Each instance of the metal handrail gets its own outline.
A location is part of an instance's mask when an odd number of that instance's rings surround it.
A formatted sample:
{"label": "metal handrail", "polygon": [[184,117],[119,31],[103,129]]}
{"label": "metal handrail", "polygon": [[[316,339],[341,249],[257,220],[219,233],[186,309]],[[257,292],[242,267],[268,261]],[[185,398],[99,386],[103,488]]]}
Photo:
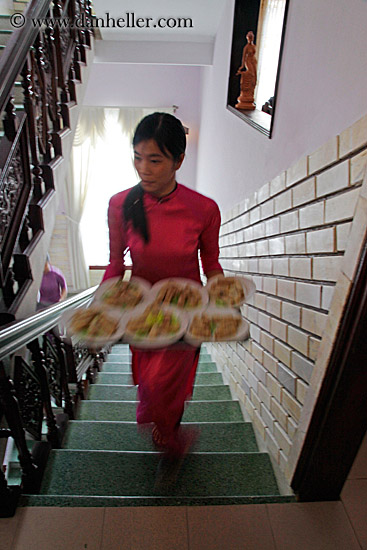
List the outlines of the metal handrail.
{"label": "metal handrail", "polygon": [[13,353],[17,350],[43,334],[56,325],[64,312],[74,307],[79,307],[89,302],[98,286],[94,286],[64,301],[48,307],[22,320],[12,322],[11,324],[0,330],[0,360]]}

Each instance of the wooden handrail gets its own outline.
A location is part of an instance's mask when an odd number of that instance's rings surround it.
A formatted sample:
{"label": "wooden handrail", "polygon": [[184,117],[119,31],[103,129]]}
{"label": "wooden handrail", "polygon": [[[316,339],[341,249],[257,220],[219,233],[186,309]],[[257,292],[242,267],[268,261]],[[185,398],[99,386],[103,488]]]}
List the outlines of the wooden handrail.
{"label": "wooden handrail", "polygon": [[15,82],[20,72],[23,67],[25,58],[36,37],[40,30],[38,26],[33,25],[32,20],[45,18],[50,5],[50,0],[31,0],[24,14],[25,18],[25,25],[21,28],[14,30],[0,59],[0,116],[3,111]]}
{"label": "wooden handrail", "polygon": [[48,307],[44,310],[38,312],[30,316],[23,320],[15,321],[0,331],[0,339],[1,343],[0,352],[0,360],[24,346],[56,325],[62,314],[70,308],[83,305],[89,301],[98,287],[94,286],[64,301]]}

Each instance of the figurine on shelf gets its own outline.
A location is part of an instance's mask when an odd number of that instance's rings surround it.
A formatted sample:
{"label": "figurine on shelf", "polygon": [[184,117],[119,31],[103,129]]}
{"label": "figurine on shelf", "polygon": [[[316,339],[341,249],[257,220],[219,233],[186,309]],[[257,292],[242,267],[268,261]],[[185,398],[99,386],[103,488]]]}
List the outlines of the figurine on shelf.
{"label": "figurine on shelf", "polygon": [[242,57],[242,64],[237,71],[236,75],[241,75],[240,84],[240,95],[237,100],[238,102],[234,107],[240,110],[253,110],[257,107],[254,102],[254,92],[257,81],[257,69],[256,48],[254,44],[254,33],[250,30],[246,36],[247,43],[244,47]]}

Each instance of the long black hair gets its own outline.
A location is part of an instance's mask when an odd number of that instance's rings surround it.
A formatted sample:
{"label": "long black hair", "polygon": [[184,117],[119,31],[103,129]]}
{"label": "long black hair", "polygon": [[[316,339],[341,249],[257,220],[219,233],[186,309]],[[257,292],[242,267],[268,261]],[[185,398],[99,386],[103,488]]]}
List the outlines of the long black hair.
{"label": "long black hair", "polygon": [[[174,161],[179,161],[186,148],[186,136],[184,128],[180,120],[174,116],[167,113],[156,112],[143,118],[139,123],[134,133],[133,142],[134,147],[143,141],[154,139],[162,153],[167,157],[172,156]],[[124,202],[123,209],[123,217],[126,224],[131,219],[134,229],[140,233],[146,243],[150,240],[149,230],[144,209],[143,200],[144,189],[138,184],[131,189]]]}

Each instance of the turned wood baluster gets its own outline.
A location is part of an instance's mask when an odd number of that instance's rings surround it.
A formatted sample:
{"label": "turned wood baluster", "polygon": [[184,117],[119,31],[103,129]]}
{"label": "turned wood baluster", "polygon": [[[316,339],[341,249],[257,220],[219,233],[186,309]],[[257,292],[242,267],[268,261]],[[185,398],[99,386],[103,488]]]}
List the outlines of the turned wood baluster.
{"label": "turned wood baluster", "polygon": [[57,61],[55,39],[54,28],[50,25],[45,30],[46,43],[49,55],[50,70],[50,84],[52,92],[52,104],[49,105],[49,111],[52,119],[53,127],[53,143],[56,155],[62,155],[61,147],[61,143],[59,139],[55,140],[55,137],[62,127],[62,121],[61,108],[58,96],[58,80]]}
{"label": "turned wood baluster", "polygon": [[[65,104],[70,101],[70,96],[67,82],[64,77],[65,72],[64,67],[64,61],[62,54],[61,32],[59,27],[56,27],[54,33],[55,38],[56,42],[56,50],[58,70],[58,84],[61,89],[61,102]],[[53,16],[56,18],[61,18],[63,15],[63,8],[60,0],[55,0],[53,4]]]}
{"label": "turned wood baluster", "polygon": [[48,163],[52,159],[54,155],[52,139],[52,135],[49,131],[49,126],[47,114],[48,110],[48,104],[47,97],[45,69],[44,50],[43,38],[39,32],[34,43],[35,53],[35,62],[38,68],[38,74],[41,81],[42,107],[42,122],[44,130],[44,137],[45,141],[44,146],[45,149],[44,154],[44,162]]}
{"label": "turned wood baluster", "polygon": [[5,135],[9,141],[13,141],[15,138],[17,129],[16,120],[16,112],[14,104],[14,97],[10,96],[5,109],[5,117],[3,123],[4,131]]}
{"label": "turned wood baluster", "polygon": [[19,460],[22,470],[22,486],[25,491],[32,491],[38,477],[38,469],[34,462],[26,444],[25,433],[23,427],[13,382],[7,377],[3,363],[0,360],[0,398],[4,411],[6,420],[16,444],[19,454]]}
{"label": "turned wood baluster", "polygon": [[58,355],[60,360],[61,378],[61,382],[63,390],[64,403],[65,403],[64,409],[70,420],[72,420],[75,418],[73,405],[68,384],[68,373],[66,355],[66,351],[63,342],[56,336],[56,346]]}
{"label": "turned wood baluster", "polygon": [[52,409],[47,370],[44,352],[41,349],[38,340],[34,340],[26,346],[31,351],[33,364],[34,364],[35,370],[39,378],[41,386],[42,397],[46,416],[46,422],[48,430],[47,437],[53,448],[60,448],[60,440],[55,418]]}
{"label": "turned wood baluster", "polygon": [[24,92],[24,104],[27,115],[29,134],[28,136],[31,153],[33,168],[32,168],[34,188],[34,196],[36,200],[40,200],[46,191],[45,183],[42,177],[41,178],[42,170],[39,163],[36,136],[36,126],[34,105],[32,99],[34,94],[31,73],[31,63],[30,58],[28,55],[22,71],[22,85]]}
{"label": "turned wood baluster", "polygon": [[[85,11],[86,17],[90,20],[94,19],[93,18],[92,9],[92,5],[90,0],[85,0]],[[91,38],[93,35],[93,28],[87,28],[85,32],[85,37],[86,41],[85,43],[90,49],[91,45]]]}

